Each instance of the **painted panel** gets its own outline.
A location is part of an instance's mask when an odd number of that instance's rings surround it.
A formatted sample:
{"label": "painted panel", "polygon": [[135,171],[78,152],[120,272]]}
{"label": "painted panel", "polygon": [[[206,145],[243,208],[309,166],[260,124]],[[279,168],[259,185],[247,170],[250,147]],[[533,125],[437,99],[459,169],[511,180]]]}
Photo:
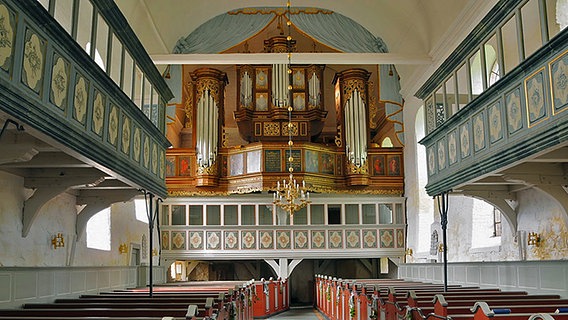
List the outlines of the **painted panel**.
{"label": "painted panel", "polygon": [[219,231],[207,231],[206,235],[207,247],[208,250],[220,250],[221,248],[221,232]]}
{"label": "painted panel", "polygon": [[88,107],[89,91],[89,81],[85,77],[78,73],[77,73],[75,77],[74,89],[73,96],[73,104],[72,115],[75,120],[81,124],[85,126]]}
{"label": "painted panel", "polygon": [[534,276],[538,274],[538,267],[520,266],[518,269],[518,286],[521,288],[529,288],[534,289],[538,288],[538,277]]}
{"label": "painted panel", "polygon": [[546,106],[545,80],[544,77],[544,67],[543,67],[525,79],[525,94],[527,114],[528,126],[529,128],[538,124],[548,118],[548,114]]}
{"label": "painted panel", "polygon": [[243,153],[239,153],[237,154],[233,154],[229,156],[230,170],[230,176],[233,176],[240,175],[244,174],[244,155]]}
{"label": "painted panel", "polygon": [[133,160],[138,163],[140,162],[142,146],[142,136],[140,128],[136,126],[134,126],[133,143],[133,153],[132,151]]}
{"label": "painted panel", "polygon": [[238,232],[239,231],[226,231],[224,234],[224,247],[226,250],[239,249]]}
{"label": "painted panel", "polygon": [[170,232],[168,231],[163,231],[161,232],[161,236],[162,242],[161,240],[162,250],[170,250]]}
{"label": "painted panel", "polygon": [[399,155],[387,155],[388,171],[388,175],[391,176],[400,176],[402,171],[402,167],[401,156]]}
{"label": "painted panel", "polygon": [[394,230],[392,229],[381,229],[380,231],[379,229],[380,248],[394,248],[395,241],[394,234]]}
{"label": "painted panel", "polygon": [[144,133],[143,138],[142,157],[143,166],[146,168],[149,168],[150,160],[150,137]]}
{"label": "painted panel", "polygon": [[279,150],[264,150],[264,171],[267,172],[281,172],[281,166],[282,168],[281,159],[281,151]]}
{"label": "painted panel", "polygon": [[121,124],[122,122],[121,139],[121,150],[125,155],[130,156],[132,130],[131,129],[131,122],[130,117],[126,116],[128,115],[123,114]]}
{"label": "painted panel", "polygon": [[[108,133],[107,140],[112,146],[116,147],[117,145],[118,132],[119,122],[119,111],[117,106],[111,103],[110,108],[109,116],[108,120],[105,124],[107,128],[105,129]],[[147,164],[145,161],[145,165],[147,168]]]}
{"label": "painted panel", "polygon": [[564,111],[568,108],[568,50],[550,63],[550,73],[551,91],[552,109],[554,114]]}
{"label": "painted panel", "polygon": [[259,232],[259,248],[262,249],[274,249],[274,236],[272,231],[262,230],[260,231]]}
{"label": "painted panel", "polygon": [[67,101],[69,85],[70,67],[69,62],[57,53],[53,53],[53,61],[51,73],[51,81],[49,95],[49,101],[60,109],[65,111],[67,106]]}
{"label": "painted panel", "polygon": [[467,158],[471,155],[471,147],[472,143],[471,142],[472,138],[471,129],[471,123],[470,121],[466,121],[466,122],[460,125],[459,128],[459,132],[460,140],[459,138],[460,146],[460,154],[462,159]]}
{"label": "painted panel", "polygon": [[247,152],[247,173],[259,173],[261,170],[261,150],[257,150],[253,151]]}
{"label": "painted panel", "polygon": [[406,246],[405,245],[405,241],[404,230],[400,229],[397,229],[395,230],[396,234],[396,247],[399,248],[403,248],[403,250]]}
{"label": "painted panel", "polygon": [[497,266],[486,267],[482,266],[481,266],[479,271],[480,275],[480,284],[489,286],[494,287],[498,287],[499,285],[499,281],[498,270]]}
{"label": "painted panel", "polygon": [[176,158],[175,156],[166,156],[165,160],[165,164],[166,168],[165,169],[165,173],[166,177],[171,177],[176,176],[176,168],[175,164]]}
{"label": "painted panel", "polygon": [[448,135],[448,163],[450,166],[457,163],[458,162],[457,145],[458,134],[457,130],[452,130]]}
{"label": "painted panel", "polygon": [[0,34],[0,68],[4,71],[11,73],[12,67],[14,46],[15,42],[16,28],[16,14],[6,5],[2,2],[0,2],[0,30],[3,30]]}
{"label": "painted panel", "polygon": [[[291,231],[276,231],[276,249],[290,249],[291,247]],[[307,237],[303,242],[300,242],[305,246],[307,243]]]}
{"label": "painted panel", "polygon": [[540,285],[540,289],[564,290],[568,290],[568,281],[567,276],[566,269],[560,268],[557,266],[540,266],[539,271],[539,275],[541,280]]}
{"label": "painted panel", "polygon": [[377,231],[375,230],[363,230],[363,248],[367,249],[368,248],[377,248],[378,243],[377,240]]}
{"label": "painted panel", "polygon": [[186,235],[185,231],[179,232],[172,231],[172,237],[171,246],[172,250],[185,250],[186,248]]}
{"label": "painted panel", "polygon": [[502,108],[501,101],[497,101],[490,105],[487,110],[488,114],[489,126],[489,140],[492,145],[502,140],[504,135],[503,124],[503,118],[502,114],[503,114]]}
{"label": "painted panel", "polygon": [[203,250],[203,242],[204,244],[203,233],[200,231],[196,232],[194,231],[190,231],[189,234],[189,250]]}
{"label": "painted panel", "polygon": [[41,94],[41,90],[43,83],[43,72],[45,64],[46,41],[39,36],[35,31],[28,27],[25,29],[25,38],[22,71],[22,82],[40,96]]}
{"label": "painted panel", "polygon": [[428,167],[428,172],[429,176],[435,175],[436,173],[436,156],[435,145],[428,147],[427,151]]}
{"label": "painted panel", "polygon": [[328,230],[328,248],[331,249],[339,249],[343,248],[343,235],[342,231],[336,230]]}
{"label": "painted panel", "polygon": [[352,249],[356,248],[357,249],[361,248],[361,242],[359,230],[348,230],[350,231],[346,231],[346,248],[348,249]]}
{"label": "painted panel", "polygon": [[33,274],[16,272],[14,275],[14,300],[22,300],[35,298],[37,293],[38,280],[36,274]]}
{"label": "painted panel", "polygon": [[521,90],[520,86],[519,86],[505,94],[505,100],[507,115],[507,126],[509,134],[512,134],[517,132],[523,128],[523,110],[524,110],[521,97]]}
{"label": "painted panel", "polygon": [[103,136],[104,119],[106,119],[106,98],[99,90],[95,89],[94,92],[94,99],[92,112],[91,119],[91,130],[96,134],[101,137]]}
{"label": "painted panel", "polygon": [[157,174],[158,158],[158,148],[156,143],[154,142],[150,145],[152,145],[151,150],[151,171],[153,174]]}
{"label": "painted panel", "polygon": [[[55,295],[61,295],[70,294],[70,282],[68,273],[62,271],[60,272],[55,272],[54,274],[55,288]],[[100,276],[99,278],[99,283],[100,281]]]}
{"label": "painted panel", "polygon": [[319,171],[319,164],[318,153],[317,151],[309,150],[305,150],[305,167],[306,165],[305,171],[307,172],[314,173],[318,173]]}
{"label": "painted panel", "polygon": [[[10,290],[0,290],[0,302],[7,302],[11,301],[12,276],[9,274],[0,274],[0,287],[3,288],[10,288]],[[0,14],[1,12],[1,6],[0,8]]]}
{"label": "painted panel", "polygon": [[320,153],[321,159],[321,161],[320,172],[326,174],[334,174],[335,170],[335,158],[333,154],[327,153],[323,152],[325,153]]}
{"label": "painted panel", "polygon": [[373,175],[376,176],[382,176],[386,175],[385,170],[385,155],[373,155],[371,160],[373,164]]}
{"label": "painted panel", "polygon": [[97,287],[97,272],[95,271],[87,271],[86,274],[86,290],[89,291],[96,291]]}
{"label": "painted panel", "polygon": [[438,170],[442,170],[446,168],[447,157],[446,140],[444,137],[437,142],[437,152]]}
{"label": "painted panel", "polygon": [[326,242],[325,231],[313,230],[311,232],[311,245],[312,249],[324,249],[325,247]]}
{"label": "painted panel", "polygon": [[242,244],[242,249],[256,249],[256,231],[252,231],[248,230],[250,231],[242,231],[242,240],[241,238]]}
{"label": "painted panel", "polygon": [[38,272],[38,287],[37,294],[39,298],[48,297],[53,296],[54,292],[54,276],[53,272],[49,271],[45,272]]}
{"label": "painted panel", "polygon": [[309,248],[308,243],[308,231],[294,231],[294,249],[307,249]]}
{"label": "painted panel", "polygon": [[85,291],[86,287],[86,277],[84,272],[80,271],[78,272],[71,272],[70,274],[71,288],[71,292],[73,293],[77,293]]}
{"label": "painted panel", "polygon": [[485,113],[486,112],[482,111],[473,116],[473,130],[474,152],[478,153],[482,151],[486,148],[486,132],[485,117]]}

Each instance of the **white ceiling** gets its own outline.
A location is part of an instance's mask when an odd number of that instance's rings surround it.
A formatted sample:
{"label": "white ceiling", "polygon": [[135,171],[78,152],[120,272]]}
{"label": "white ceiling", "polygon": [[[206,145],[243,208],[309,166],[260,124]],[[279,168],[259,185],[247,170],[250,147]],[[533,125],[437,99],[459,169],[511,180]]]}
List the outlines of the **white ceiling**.
{"label": "white ceiling", "polygon": [[[390,53],[404,57],[421,57],[421,61],[415,64],[409,62],[396,64],[401,77],[403,96],[411,96],[425,80],[471,30],[498,0],[303,0],[291,1],[291,6],[316,7],[332,10],[342,14],[358,22],[376,36],[381,37],[387,45]],[[282,7],[286,5],[285,0],[206,0],[114,0],[121,10],[151,56],[169,54],[177,41],[211,18],[234,9],[246,7],[273,6]],[[427,58],[433,63],[425,64],[423,58]]]}

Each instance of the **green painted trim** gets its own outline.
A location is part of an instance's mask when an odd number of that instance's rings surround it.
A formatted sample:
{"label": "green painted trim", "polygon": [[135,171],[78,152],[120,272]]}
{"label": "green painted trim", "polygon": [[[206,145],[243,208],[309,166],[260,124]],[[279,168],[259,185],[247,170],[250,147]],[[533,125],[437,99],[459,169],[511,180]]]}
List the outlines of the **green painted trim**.
{"label": "green painted trim", "polygon": [[484,40],[503,22],[503,18],[512,13],[523,0],[502,0],[497,3],[481,21],[453,52],[421,87],[415,94],[416,97],[423,100],[448,78],[465,60],[479,48]]}

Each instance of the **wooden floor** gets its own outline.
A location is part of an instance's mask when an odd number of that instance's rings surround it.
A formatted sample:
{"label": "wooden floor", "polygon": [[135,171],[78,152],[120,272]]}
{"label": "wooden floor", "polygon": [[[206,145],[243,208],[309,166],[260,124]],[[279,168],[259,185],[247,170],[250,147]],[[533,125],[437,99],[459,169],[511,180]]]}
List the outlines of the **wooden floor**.
{"label": "wooden floor", "polygon": [[266,319],[280,319],[282,320],[289,319],[316,320],[321,320],[325,319],[320,313],[311,306],[306,307],[292,307],[290,310],[274,316]]}

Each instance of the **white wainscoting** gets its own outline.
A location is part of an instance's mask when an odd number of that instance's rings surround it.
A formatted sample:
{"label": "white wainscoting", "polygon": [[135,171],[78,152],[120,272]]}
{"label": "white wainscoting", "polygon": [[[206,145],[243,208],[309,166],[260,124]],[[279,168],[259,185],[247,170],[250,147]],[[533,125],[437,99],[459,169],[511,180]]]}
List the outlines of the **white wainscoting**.
{"label": "white wainscoting", "polygon": [[[564,260],[557,261],[521,261],[499,262],[480,262],[448,263],[448,283],[486,288],[500,288],[506,291],[522,290],[534,294],[557,294],[564,298],[568,298],[568,261]],[[443,263],[417,263],[415,264],[399,264],[398,269],[398,277],[407,280],[437,283],[443,283]]]}
{"label": "white wainscoting", "polygon": [[[141,271],[137,268],[143,268],[145,272],[148,267],[128,267],[0,267],[0,308],[16,308],[25,303],[40,302],[50,302],[58,298],[70,298],[77,297],[82,294],[96,294],[102,291],[129,288],[140,286],[138,276]],[[157,284],[165,282],[165,268],[155,267],[153,275],[153,283]]]}

